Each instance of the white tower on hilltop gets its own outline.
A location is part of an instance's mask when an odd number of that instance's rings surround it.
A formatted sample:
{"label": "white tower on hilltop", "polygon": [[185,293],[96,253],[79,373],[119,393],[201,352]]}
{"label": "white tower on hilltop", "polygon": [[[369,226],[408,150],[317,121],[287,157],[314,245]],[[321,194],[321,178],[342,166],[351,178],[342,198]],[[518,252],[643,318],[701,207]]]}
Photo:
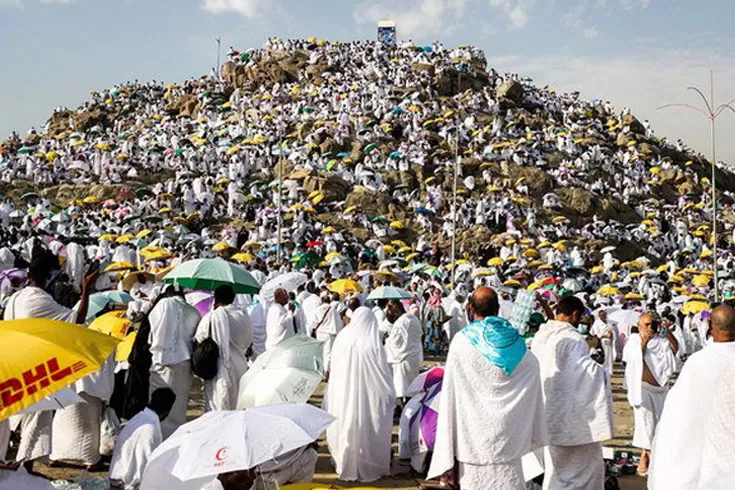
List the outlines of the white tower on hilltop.
{"label": "white tower on hilltop", "polygon": [[397,45],[396,28],[395,22],[389,19],[379,21],[378,25],[377,30],[378,41],[387,46],[394,47]]}

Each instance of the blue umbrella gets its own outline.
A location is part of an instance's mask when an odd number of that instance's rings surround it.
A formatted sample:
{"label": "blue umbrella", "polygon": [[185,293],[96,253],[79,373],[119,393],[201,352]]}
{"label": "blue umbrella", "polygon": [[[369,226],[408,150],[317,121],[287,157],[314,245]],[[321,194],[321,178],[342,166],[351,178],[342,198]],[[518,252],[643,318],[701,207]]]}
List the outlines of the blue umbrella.
{"label": "blue umbrella", "polygon": [[390,158],[396,160],[401,158],[402,156],[402,152],[400,151],[395,151],[390,154]]}
{"label": "blue umbrella", "polygon": [[111,303],[121,303],[126,304],[132,302],[133,298],[127,293],[123,291],[112,290],[93,294],[90,297],[86,320],[88,322],[93,319],[106,308],[107,305]]}
{"label": "blue umbrella", "polygon": [[434,213],[430,210],[424,207],[420,207],[415,210],[415,212],[418,214],[432,214]]}

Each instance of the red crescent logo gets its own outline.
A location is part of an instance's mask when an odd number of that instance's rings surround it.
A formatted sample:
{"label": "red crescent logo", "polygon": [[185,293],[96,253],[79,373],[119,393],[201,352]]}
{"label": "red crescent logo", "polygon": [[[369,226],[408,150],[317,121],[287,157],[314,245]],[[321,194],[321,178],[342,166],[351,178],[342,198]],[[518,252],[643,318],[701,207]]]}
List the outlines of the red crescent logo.
{"label": "red crescent logo", "polygon": [[221,448],[217,451],[215,455],[215,459],[218,461],[224,461],[227,457],[229,448],[230,447],[226,446]]}

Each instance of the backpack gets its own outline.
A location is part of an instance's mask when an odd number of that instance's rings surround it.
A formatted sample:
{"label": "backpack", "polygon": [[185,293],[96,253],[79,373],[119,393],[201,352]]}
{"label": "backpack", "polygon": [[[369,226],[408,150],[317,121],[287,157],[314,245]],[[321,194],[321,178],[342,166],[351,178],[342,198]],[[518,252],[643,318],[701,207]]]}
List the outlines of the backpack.
{"label": "backpack", "polygon": [[217,344],[211,337],[211,325],[210,325],[208,337],[200,342],[194,342],[193,350],[191,360],[193,373],[205,381],[213,379],[216,375],[218,370],[219,348]]}

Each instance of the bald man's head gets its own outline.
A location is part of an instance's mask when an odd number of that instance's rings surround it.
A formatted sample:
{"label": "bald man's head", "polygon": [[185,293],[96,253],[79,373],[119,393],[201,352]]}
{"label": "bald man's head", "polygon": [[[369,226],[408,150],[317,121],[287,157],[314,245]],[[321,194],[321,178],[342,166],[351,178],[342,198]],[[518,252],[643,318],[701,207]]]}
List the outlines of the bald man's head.
{"label": "bald man's head", "polygon": [[484,286],[477,288],[470,298],[470,308],[476,320],[481,320],[487,317],[493,316],[497,316],[499,311],[499,304],[497,295],[493,289]]}
{"label": "bald man's head", "polygon": [[712,310],[711,315],[710,322],[713,338],[715,342],[730,342],[735,340],[735,311],[729,305],[720,305]]}

